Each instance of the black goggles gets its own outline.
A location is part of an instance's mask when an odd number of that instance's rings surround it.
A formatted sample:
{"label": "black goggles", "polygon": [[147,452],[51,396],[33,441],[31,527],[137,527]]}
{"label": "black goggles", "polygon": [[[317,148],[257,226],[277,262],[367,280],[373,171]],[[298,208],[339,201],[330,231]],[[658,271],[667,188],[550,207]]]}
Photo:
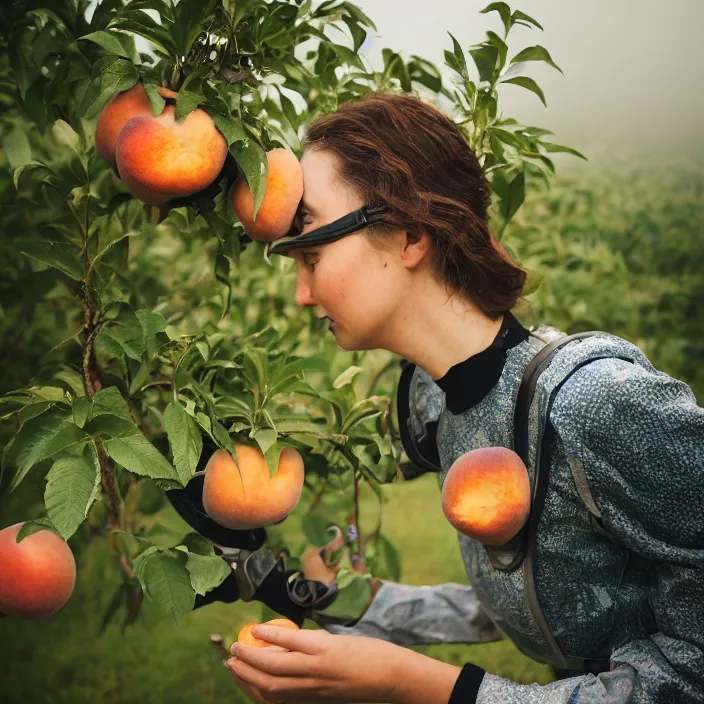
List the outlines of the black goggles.
{"label": "black goggles", "polygon": [[291,229],[287,235],[276,240],[270,246],[270,253],[285,254],[294,249],[331,243],[345,236],[353,233],[371,225],[382,221],[389,210],[386,206],[364,206],[324,226],[303,234],[300,233],[301,229],[297,216]]}

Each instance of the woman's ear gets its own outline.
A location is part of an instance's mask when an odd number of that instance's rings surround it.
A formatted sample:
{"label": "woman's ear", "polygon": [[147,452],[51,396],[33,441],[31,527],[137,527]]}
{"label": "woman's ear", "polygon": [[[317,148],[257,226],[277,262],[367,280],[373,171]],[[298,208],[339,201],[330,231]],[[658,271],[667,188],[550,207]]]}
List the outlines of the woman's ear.
{"label": "woman's ear", "polygon": [[402,234],[401,251],[401,259],[407,268],[412,269],[416,267],[424,258],[429,252],[432,240],[427,232],[411,232],[409,231]]}

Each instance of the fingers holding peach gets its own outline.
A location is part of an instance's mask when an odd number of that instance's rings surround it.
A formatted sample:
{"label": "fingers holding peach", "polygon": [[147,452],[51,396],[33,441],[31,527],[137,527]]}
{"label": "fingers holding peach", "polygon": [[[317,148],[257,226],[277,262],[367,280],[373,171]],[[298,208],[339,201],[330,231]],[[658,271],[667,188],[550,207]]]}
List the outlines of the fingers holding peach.
{"label": "fingers holding peach", "polygon": [[256,626],[260,625],[273,626],[295,630],[300,630],[300,627],[292,621],[286,618],[279,618],[265,622],[261,624],[257,622],[249,622],[241,629],[238,635],[237,642],[255,647],[264,648],[269,648],[275,650],[285,651],[288,649],[274,645],[266,641],[256,637],[252,633],[252,629]]}
{"label": "fingers holding peach", "polygon": [[526,522],[530,509],[530,482],[526,468],[520,457],[513,451],[503,447],[487,447],[468,452],[457,459],[448,472],[443,484],[441,498],[444,515],[457,530],[487,545],[503,545],[517,534]]}

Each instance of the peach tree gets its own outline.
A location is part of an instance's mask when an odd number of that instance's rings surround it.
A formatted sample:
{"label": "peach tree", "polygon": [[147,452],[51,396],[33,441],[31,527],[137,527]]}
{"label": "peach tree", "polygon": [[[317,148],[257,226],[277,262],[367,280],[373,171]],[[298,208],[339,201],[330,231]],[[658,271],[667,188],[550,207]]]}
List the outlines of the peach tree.
{"label": "peach tree", "polygon": [[[47,527],[68,541],[79,529],[108,534],[125,578],[105,618],[124,607],[126,623],[136,618],[144,591],[177,620],[193,608],[195,593],[204,594],[222,582],[228,570],[209,542],[168,521],[163,491],[188,485],[207,459],[204,443],[236,455],[236,443],[258,446],[272,472],[284,447],[295,447],[305,457],[306,477],[299,512],[307,542],[326,544],[329,524],[350,525],[347,555],[362,556],[375,576],[399,579],[400,558],[381,528],[382,484],[401,477],[399,466],[408,468],[395,429],[394,386],[399,361],[382,352],[342,353],[326,338],[310,311],[296,309],[293,299],[295,271],[280,257],[269,258],[266,244],[248,239],[230,204],[234,183],[244,178],[258,210],[266,192],[268,151],[281,146],[298,154],[308,121],[376,90],[412,92],[448,106],[484,165],[494,192],[498,237],[524,201],[526,187],[548,182],[555,170],[549,154],[570,149],[545,141],[548,131],[522,125],[498,111],[498,87],[511,83],[545,98],[536,81],[522,74],[530,61],[543,61],[557,68],[546,49],[537,45],[508,58],[507,36],[516,24],[541,29],[536,20],[500,1],[484,8],[504,26],[501,35],[489,30],[486,41],[465,51],[453,36],[445,56],[449,80],[428,60],[383,49],[383,66],[373,70],[359,51],[374,24],[357,6],[341,0],[178,0],[12,0],[0,10],[0,98],[5,108],[0,120],[4,160],[0,167],[1,255],[4,284],[0,291],[6,367],[19,373],[6,376],[0,399],[3,450],[0,489],[6,501],[29,473],[45,477],[44,503],[32,510],[19,537]],[[177,126],[202,110],[226,144],[224,162],[214,178],[197,191],[147,204],[133,194],[117,169],[96,154],[96,121],[111,100],[141,84],[154,117],[169,105]],[[269,528],[270,545],[291,551],[293,564],[306,546],[287,546],[286,523]],[[366,491],[379,499],[377,513],[360,528],[360,495]],[[345,562],[341,576],[351,584],[358,578]]]}

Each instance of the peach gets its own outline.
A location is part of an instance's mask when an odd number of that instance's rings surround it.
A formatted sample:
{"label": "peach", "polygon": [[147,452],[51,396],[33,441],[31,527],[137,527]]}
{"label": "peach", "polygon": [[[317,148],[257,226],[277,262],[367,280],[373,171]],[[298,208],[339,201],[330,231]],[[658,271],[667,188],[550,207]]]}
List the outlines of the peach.
{"label": "peach", "polygon": [[[100,157],[115,167],[116,163],[115,149],[120,132],[129,119],[139,116],[155,117],[146,91],[142,83],[138,83],[128,90],[119,93],[111,99],[101,112],[96,125],[96,149]],[[165,98],[175,98],[178,94],[165,87],[158,87],[157,91]]]}
{"label": "peach", "polygon": [[457,530],[487,545],[503,545],[516,535],[526,522],[531,505],[530,484],[527,470],[521,458],[513,451],[503,447],[487,447],[473,450],[459,457],[453,464],[447,474],[442,487],[441,498],[444,515]]}
{"label": "peach", "polygon": [[73,553],[66,543],[53,531],[44,529],[32,534],[17,544],[16,538],[23,524],[19,523],[0,531],[0,613],[12,617],[28,619],[40,619],[50,616],[64,606],[73,592],[76,576],[76,567]]}
{"label": "peach", "polygon": [[304,477],[304,465],[300,454],[295,448],[285,447],[279,458],[278,470],[274,476],[270,476],[267,464],[260,450],[251,446],[236,445],[239,465],[230,453],[221,449],[214,452],[206,464],[203,492],[203,503],[206,513],[217,523],[227,528],[243,530],[267,526],[284,519],[296,506],[300,498]]}
{"label": "peach", "polygon": [[128,120],[120,132],[116,147],[116,161],[120,177],[130,191],[138,198],[149,204],[160,205],[173,198],[191,195],[205,188],[212,183],[221,171],[228,152],[226,141],[208,114],[200,109],[193,110],[182,122],[176,122],[174,105],[167,105],[159,116],[137,116]]}
{"label": "peach", "polygon": [[272,645],[266,641],[257,638],[252,635],[252,630],[255,626],[259,625],[276,626],[300,631],[300,627],[292,621],[286,618],[279,618],[265,622],[263,625],[256,622],[249,622],[241,629],[238,635],[237,641],[246,645],[263,648],[269,648],[275,650],[287,651],[287,649],[280,646]]}
{"label": "peach", "polygon": [[255,240],[269,242],[287,234],[290,229],[303,194],[303,172],[297,157],[286,149],[277,148],[267,152],[268,172],[264,197],[255,219],[254,214],[254,200],[246,179],[241,174],[232,192],[232,205],[235,213],[242,224],[247,235]]}

